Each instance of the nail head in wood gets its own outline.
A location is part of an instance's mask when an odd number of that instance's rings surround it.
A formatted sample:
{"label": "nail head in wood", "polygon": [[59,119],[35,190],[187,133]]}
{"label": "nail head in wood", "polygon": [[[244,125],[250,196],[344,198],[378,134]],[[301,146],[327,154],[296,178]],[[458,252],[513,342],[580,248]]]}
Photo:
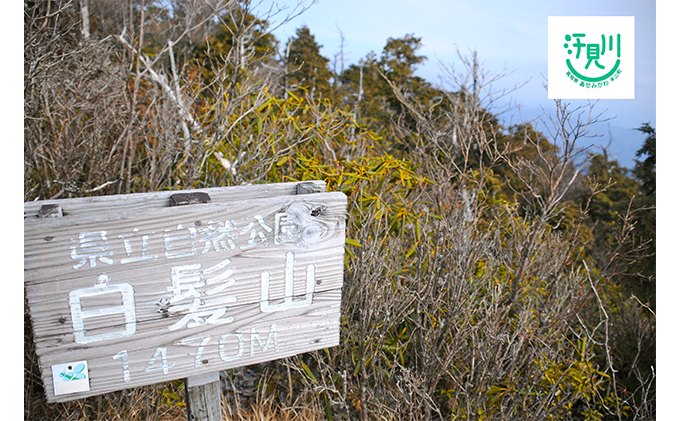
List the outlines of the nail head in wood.
{"label": "nail head in wood", "polygon": [[194,193],[180,193],[174,194],[170,196],[170,206],[179,206],[197,204],[209,203],[211,199],[207,193],[201,192],[196,192]]}

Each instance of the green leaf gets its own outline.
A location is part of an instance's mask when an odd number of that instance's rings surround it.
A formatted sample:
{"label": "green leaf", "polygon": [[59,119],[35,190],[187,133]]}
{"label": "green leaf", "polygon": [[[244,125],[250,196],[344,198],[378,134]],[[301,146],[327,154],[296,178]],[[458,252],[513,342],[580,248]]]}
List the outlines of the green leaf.
{"label": "green leaf", "polygon": [[355,258],[355,256],[352,252],[350,248],[349,248],[347,244],[344,248],[347,255],[352,258]]}
{"label": "green leaf", "polygon": [[317,379],[314,375],[310,368],[302,361],[300,361],[300,363],[303,369],[307,375],[312,380],[314,384],[318,384],[318,380]]}
{"label": "green leaf", "polygon": [[416,250],[416,245],[418,244],[414,244],[408,251],[406,254],[406,257],[410,257]]}
{"label": "green leaf", "polygon": [[357,376],[357,375],[359,372],[361,367],[360,360],[357,360],[356,364],[355,362],[355,367],[353,371],[353,376]]}
{"label": "green leaf", "polygon": [[256,111],[259,112],[260,112],[271,103],[274,99],[274,97],[270,97],[270,98],[266,100],[263,104],[258,107]]}
{"label": "green leaf", "polygon": [[332,413],[332,408],[331,408],[327,398],[326,394],[323,395],[324,399],[324,403],[326,412],[327,419],[330,421],[334,421],[334,419]]}
{"label": "green leaf", "polygon": [[258,135],[260,135],[262,133],[263,129],[263,124],[262,119],[258,117],[256,122],[257,130]]}
{"label": "green leaf", "polygon": [[347,238],[346,237],[345,242],[346,244],[357,247],[362,247],[362,245],[357,241],[353,239]]}
{"label": "green leaf", "polygon": [[506,388],[495,385],[492,385],[487,393],[489,395],[493,395],[506,391]]}

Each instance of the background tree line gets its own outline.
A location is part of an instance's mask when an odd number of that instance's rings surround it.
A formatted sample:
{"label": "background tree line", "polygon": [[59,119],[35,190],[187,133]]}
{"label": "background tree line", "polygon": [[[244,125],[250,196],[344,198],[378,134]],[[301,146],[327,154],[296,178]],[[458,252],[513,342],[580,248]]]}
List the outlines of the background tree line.
{"label": "background tree line", "polygon": [[[493,112],[501,76],[479,68],[476,56],[460,56],[464,70],[445,73],[447,87],[436,86],[414,74],[426,57],[417,54],[422,42],[414,33],[386,40],[384,49],[346,66],[342,53],[327,59],[307,26],[286,41],[274,38],[269,21],[290,19],[308,6],[256,16],[249,1],[46,0],[24,2],[24,200],[317,179],[326,180],[329,190],[345,191],[349,199],[348,236],[340,347],[257,366],[262,391],[252,408],[234,409],[234,396],[224,402],[234,418],[265,407],[274,415],[324,419],[649,419],[655,416],[655,130],[642,121],[639,130],[647,135],[632,173],[602,152],[581,149],[576,145],[593,122],[592,109],[556,102],[554,111],[534,122],[504,127]],[[27,419],[92,419],[117,415],[130,420],[172,415],[181,401],[182,381],[132,391],[134,400],[119,392],[72,403],[48,405],[44,402],[26,314],[25,414]]]}

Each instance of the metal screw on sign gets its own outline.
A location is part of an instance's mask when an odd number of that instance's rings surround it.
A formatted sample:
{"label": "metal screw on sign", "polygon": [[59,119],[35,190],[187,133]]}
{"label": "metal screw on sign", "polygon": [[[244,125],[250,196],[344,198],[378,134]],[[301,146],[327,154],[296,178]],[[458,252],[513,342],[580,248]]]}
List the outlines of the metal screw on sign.
{"label": "metal screw on sign", "polygon": [[45,204],[47,205],[42,205],[39,211],[38,216],[39,218],[62,217],[63,213],[61,206],[57,204]]}
{"label": "metal screw on sign", "polygon": [[174,194],[170,196],[170,206],[180,206],[185,205],[198,204],[209,203],[211,199],[209,194],[201,192],[194,193],[180,193]]}

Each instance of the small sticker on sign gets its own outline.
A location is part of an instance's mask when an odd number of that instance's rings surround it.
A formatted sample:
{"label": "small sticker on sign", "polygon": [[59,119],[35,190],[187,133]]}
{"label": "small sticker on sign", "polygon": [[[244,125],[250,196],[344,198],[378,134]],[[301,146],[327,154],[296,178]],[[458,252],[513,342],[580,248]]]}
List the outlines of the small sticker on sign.
{"label": "small sticker on sign", "polygon": [[55,395],[59,395],[75,393],[89,391],[90,389],[87,361],[79,361],[69,363],[53,365],[52,370],[54,390]]}

